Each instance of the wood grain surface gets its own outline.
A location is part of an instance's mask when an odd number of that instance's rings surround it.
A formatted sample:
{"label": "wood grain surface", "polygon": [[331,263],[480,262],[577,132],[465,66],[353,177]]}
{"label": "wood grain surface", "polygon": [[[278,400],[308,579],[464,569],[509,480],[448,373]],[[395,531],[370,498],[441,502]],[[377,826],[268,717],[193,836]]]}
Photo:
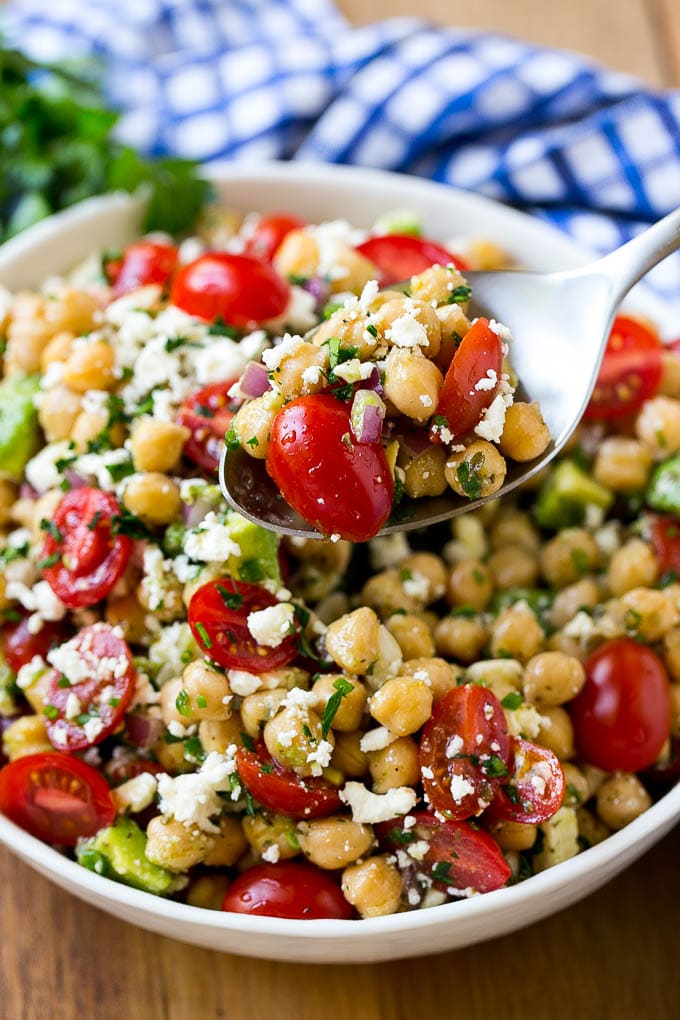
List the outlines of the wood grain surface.
{"label": "wood grain surface", "polygon": [[[676,831],[610,885],[585,901],[519,933],[480,946],[427,959],[362,967],[289,965],[224,956],[152,935],[110,918],[61,892],[0,849],[0,886],[3,906],[0,939],[0,1020],[287,1020],[324,1020],[337,1017],[358,1020],[463,1020],[675,1020],[680,1014],[680,973],[678,927],[680,900],[680,829]],[[340,7],[357,23],[416,13],[447,24],[498,30],[544,44],[577,50],[656,85],[680,86],[680,0],[418,0],[340,0]]]}

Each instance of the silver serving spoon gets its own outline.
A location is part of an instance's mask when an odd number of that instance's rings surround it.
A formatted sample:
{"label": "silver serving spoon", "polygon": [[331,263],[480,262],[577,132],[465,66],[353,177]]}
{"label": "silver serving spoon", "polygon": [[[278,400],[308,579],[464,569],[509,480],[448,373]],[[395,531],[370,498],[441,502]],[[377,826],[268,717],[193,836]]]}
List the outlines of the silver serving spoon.
{"label": "silver serving spoon", "polygon": [[[540,471],[565,444],[579,422],[591,396],[617,309],[624,296],[649,270],[680,247],[680,209],[676,210],[616,251],[582,268],[551,273],[520,271],[469,272],[466,276],[471,286],[474,313],[495,318],[512,330],[511,362],[521,382],[519,392],[522,399],[538,402],[553,439],[542,456],[524,465],[510,462],[504,486],[491,496],[471,501],[460,497],[451,490],[441,496],[410,501],[408,519],[385,525],[380,535],[420,528],[446,520],[508,493]],[[320,532],[301,518],[285,501],[266,472],[263,461],[252,458],[243,451],[224,449],[219,474],[221,489],[232,507],[246,518],[279,533],[308,538],[321,538]]]}

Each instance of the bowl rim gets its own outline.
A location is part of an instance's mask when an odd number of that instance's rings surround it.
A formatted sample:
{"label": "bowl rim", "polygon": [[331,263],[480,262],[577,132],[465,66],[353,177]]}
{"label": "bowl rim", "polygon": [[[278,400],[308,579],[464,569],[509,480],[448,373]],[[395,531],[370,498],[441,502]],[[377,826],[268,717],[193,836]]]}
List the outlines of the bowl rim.
{"label": "bowl rim", "polygon": [[[186,930],[205,927],[227,933],[274,937],[289,936],[303,941],[332,942],[340,938],[371,940],[377,937],[446,928],[488,914],[492,917],[499,907],[510,909],[538,898],[546,899],[576,881],[574,900],[584,895],[583,883],[576,882],[617,858],[633,851],[637,844],[649,845],[680,819],[680,784],[676,785],[633,822],[598,844],[549,869],[515,885],[423,910],[406,911],[384,917],[348,920],[297,920],[255,916],[211,910],[163,898],[96,874],[32,836],[0,814],[0,841],[27,863],[72,891],[92,894],[96,900],[179,924]],[[491,199],[429,180],[370,168],[309,163],[271,163],[215,163],[204,166],[205,176],[213,182],[245,181],[294,182],[311,186],[321,181],[355,185],[359,190],[379,188],[397,193],[407,188],[415,206],[421,196],[429,200],[434,197],[460,203],[498,219],[500,229],[504,223],[515,226],[525,237],[535,236],[540,243],[550,240],[566,264],[577,265],[593,258],[593,253],[549,223]],[[118,209],[124,214],[142,217],[144,195],[112,194],[91,198],[46,219],[5,243],[0,250],[0,274],[38,245],[56,238],[63,229],[84,226],[98,213]],[[667,307],[661,299],[647,291],[644,303],[657,308],[661,321]]]}

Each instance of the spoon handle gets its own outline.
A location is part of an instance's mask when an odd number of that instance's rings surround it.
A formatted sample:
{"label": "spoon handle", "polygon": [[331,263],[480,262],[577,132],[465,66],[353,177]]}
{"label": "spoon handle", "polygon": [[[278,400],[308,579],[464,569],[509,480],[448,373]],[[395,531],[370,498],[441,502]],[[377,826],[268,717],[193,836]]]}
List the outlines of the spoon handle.
{"label": "spoon handle", "polygon": [[612,285],[612,300],[616,305],[644,275],[666,257],[680,248],[680,208],[678,208],[618,249],[598,261],[597,267],[607,275]]}

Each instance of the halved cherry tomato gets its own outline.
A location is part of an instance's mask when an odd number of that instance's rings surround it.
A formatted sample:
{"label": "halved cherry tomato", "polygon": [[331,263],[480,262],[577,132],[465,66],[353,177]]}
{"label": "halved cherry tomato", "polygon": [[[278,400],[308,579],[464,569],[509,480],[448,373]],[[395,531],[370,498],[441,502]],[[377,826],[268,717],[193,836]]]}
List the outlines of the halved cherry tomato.
{"label": "halved cherry tomato", "polygon": [[653,650],[628,638],[619,638],[605,643],[586,662],[586,683],[569,707],[574,728],[576,745],[580,756],[590,763],[608,771],[620,770],[634,772],[647,768],[654,763],[670,733],[671,719],[671,703],[669,679],[663,662]]}
{"label": "halved cherry tomato", "polygon": [[45,696],[48,738],[56,748],[72,751],[85,749],[101,742],[119,726],[133,696],[136,678],[130,651],[125,641],[116,635],[112,627],[104,623],[98,623],[82,629],[69,645],[73,652],[73,672],[71,676],[54,669],[50,676]]}
{"label": "halved cherry tomato", "polygon": [[102,828],[111,824],[116,816],[116,809],[106,780],[99,772],[82,761],[66,753],[50,752],[24,756],[0,769],[0,810],[6,817],[37,838],[57,846],[74,846],[79,838],[93,835]]}
{"label": "halved cherry tomato", "polygon": [[192,431],[183,448],[184,455],[205,470],[217,471],[226,433],[230,427],[231,420],[243,401],[229,397],[229,391],[238,379],[230,379],[225,381],[211,384],[199,390],[186,399],[179,412],[177,422]]}
{"label": "halved cherry tomato", "polygon": [[165,286],[176,269],[178,258],[178,250],[174,245],[148,240],[141,240],[127,246],[121,260],[114,260],[106,264],[105,269],[108,278],[113,287],[114,295],[117,297],[148,284],[158,284]]}
{"label": "halved cherry tomato", "polygon": [[284,213],[274,213],[260,218],[254,228],[252,233],[245,246],[245,254],[271,263],[276,252],[287,235],[294,230],[304,227],[307,223],[298,217]]}
{"label": "halved cherry tomato", "polygon": [[[496,396],[501,379],[503,358],[501,339],[490,327],[489,319],[479,318],[471,327],[461,342],[447,371],[440,395],[436,414],[444,417],[454,438],[463,436],[475,427]],[[476,389],[477,384],[483,379],[495,381],[491,389]],[[436,431],[432,438],[437,439]]]}
{"label": "halved cherry tomato", "polygon": [[543,822],[553,816],[562,804],[565,786],[564,774],[558,758],[548,749],[518,737],[511,736],[511,747],[513,762],[513,773],[506,784],[498,788],[488,811],[489,818],[536,824]]}
{"label": "halved cherry tomato", "polygon": [[259,674],[288,664],[297,656],[295,634],[286,635],[276,647],[259,646],[248,629],[247,621],[249,614],[279,604],[272,594],[259,585],[241,582],[229,577],[204,583],[192,596],[188,610],[188,621],[195,639],[207,657],[227,669],[239,669]]}
{"label": "halved cherry tomato", "polygon": [[408,855],[408,847],[412,844],[424,840],[430,845],[423,859],[413,860],[419,872],[431,877],[434,885],[444,891],[455,890],[469,895],[469,891],[484,893],[503,887],[512,872],[498,845],[490,835],[482,830],[473,828],[465,821],[439,820],[431,812],[417,812],[410,815],[416,819],[416,825],[407,829],[392,822],[382,823],[376,827],[381,842],[393,849],[403,849]]}
{"label": "halved cherry tomato", "polygon": [[231,884],[225,896],[222,907],[224,911],[301,920],[326,918],[346,920],[352,918],[352,909],[336,883],[325,873],[308,865],[294,862],[283,862],[275,864],[260,864],[246,870]]}
{"label": "halved cherry tomato", "polygon": [[392,476],[381,444],[352,443],[351,437],[349,406],[327,393],[301,397],[288,403],[274,419],[266,462],[267,470],[288,503],[306,520],[326,535],[336,534],[351,541],[364,542],[374,536],[387,520],[391,512],[394,490]]}
{"label": "halved cherry tomato", "polygon": [[662,366],[662,346],[658,336],[640,322],[622,314],[615,319],[595,388],[584,417],[591,420],[617,418],[630,414],[638,410],[644,402],[656,393],[661,378]]}
{"label": "halved cherry tomato", "polygon": [[171,291],[171,302],[189,314],[205,320],[221,319],[237,327],[247,329],[258,323],[278,317],[284,312],[290,297],[290,288],[268,263],[248,256],[219,252],[204,255],[180,269],[174,279]]}
{"label": "halved cherry tomato", "polygon": [[680,519],[671,515],[651,515],[647,518],[649,529],[649,534],[656,558],[658,561],[661,574],[666,574],[673,572],[680,579]]}
{"label": "halved cherry tomato", "polygon": [[94,488],[85,487],[67,492],[54,513],[52,530],[46,533],[42,555],[49,565],[44,566],[43,575],[57,596],[70,608],[75,609],[92,605],[104,598],[120,578],[127,564],[132,551],[132,542],[129,537],[112,533],[113,518],[120,514],[120,505],[113,495]]}
{"label": "halved cherry tomato", "polygon": [[453,819],[464,819],[480,813],[492,800],[500,782],[507,780],[511,758],[509,734],[502,705],[491,691],[478,685],[466,684],[450,690],[435,705],[431,716],[423,730],[420,743],[420,760],[423,786],[430,803],[436,810],[445,811]]}
{"label": "halved cherry tomato", "polygon": [[338,791],[320,778],[302,778],[292,771],[281,766],[271,758],[263,744],[257,744],[255,753],[242,746],[237,750],[236,757],[240,779],[244,786],[263,807],[282,815],[299,820],[326,816],[342,808]]}
{"label": "halved cherry tomato", "polygon": [[372,237],[357,246],[356,250],[372,262],[379,271],[379,281],[383,287],[406,280],[436,264],[445,266],[452,263],[458,269],[462,271],[468,268],[465,260],[432,241],[408,235],[391,234]]}
{"label": "halved cherry tomato", "polygon": [[33,633],[29,628],[29,616],[24,616],[21,620],[5,625],[2,632],[2,648],[5,661],[12,671],[18,672],[21,667],[30,662],[36,655],[44,659],[51,648],[65,640],[67,629],[64,621],[43,621],[39,631]]}

